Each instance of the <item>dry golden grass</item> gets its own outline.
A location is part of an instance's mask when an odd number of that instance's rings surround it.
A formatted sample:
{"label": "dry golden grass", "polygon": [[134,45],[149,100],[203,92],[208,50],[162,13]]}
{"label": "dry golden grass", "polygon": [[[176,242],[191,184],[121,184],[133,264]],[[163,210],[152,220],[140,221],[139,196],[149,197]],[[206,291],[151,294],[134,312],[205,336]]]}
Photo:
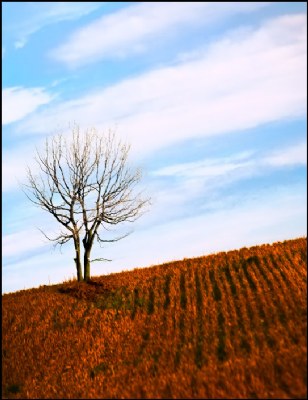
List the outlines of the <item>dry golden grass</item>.
{"label": "dry golden grass", "polygon": [[3,295],[2,300],[3,332],[2,341],[2,398],[307,398],[307,322],[306,239],[302,238],[268,245],[169,263],[162,265],[94,278],[91,284],[79,283],[73,280],[60,285],[49,286]]}

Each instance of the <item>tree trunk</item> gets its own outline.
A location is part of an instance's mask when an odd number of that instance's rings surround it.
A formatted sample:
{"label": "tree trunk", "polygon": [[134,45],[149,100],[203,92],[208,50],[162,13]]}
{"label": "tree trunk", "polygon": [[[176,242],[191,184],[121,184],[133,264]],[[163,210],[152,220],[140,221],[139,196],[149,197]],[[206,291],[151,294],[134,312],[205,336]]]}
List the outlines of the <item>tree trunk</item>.
{"label": "tree trunk", "polygon": [[87,246],[85,246],[84,259],[84,279],[87,283],[90,279],[90,257],[91,247]]}
{"label": "tree trunk", "polygon": [[82,270],[82,268],[80,258],[80,243],[79,236],[78,238],[74,238],[74,244],[76,253],[76,257],[74,259],[76,265],[77,275],[78,282],[83,281]]}
{"label": "tree trunk", "polygon": [[92,248],[94,236],[91,232],[89,233],[87,233],[83,240],[82,240],[84,248],[84,280],[87,282],[91,281],[90,280],[90,256]]}

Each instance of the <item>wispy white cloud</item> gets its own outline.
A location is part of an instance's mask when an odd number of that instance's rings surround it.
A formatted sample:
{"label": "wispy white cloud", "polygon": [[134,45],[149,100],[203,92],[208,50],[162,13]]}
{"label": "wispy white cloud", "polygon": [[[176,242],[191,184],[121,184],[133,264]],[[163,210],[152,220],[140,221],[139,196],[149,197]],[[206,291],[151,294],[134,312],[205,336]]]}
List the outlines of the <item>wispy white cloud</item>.
{"label": "wispy white cloud", "polygon": [[[55,242],[48,240],[48,238],[53,239],[66,230],[55,220],[51,214],[43,210],[29,201],[25,195],[24,200],[25,201],[18,204],[22,204],[23,209],[22,213],[15,205],[15,215],[11,217],[10,226],[10,233],[3,234],[2,239],[2,253],[3,257],[16,260],[23,256],[34,256],[39,251],[43,251],[43,248],[56,250],[54,248]],[[81,231],[81,235],[83,235],[84,231]]]}
{"label": "wispy white cloud", "polygon": [[264,158],[263,162],[270,166],[279,167],[303,165],[307,165],[307,141],[305,141],[288,148],[281,151],[276,151]]}
{"label": "wispy white cloud", "polygon": [[37,109],[41,105],[49,103],[54,97],[48,93],[42,88],[36,87],[38,88],[9,87],[2,90],[2,124],[4,125],[12,123],[17,121],[23,118]]}
{"label": "wispy white cloud", "polygon": [[[295,166],[304,166],[308,164],[304,154],[306,143],[301,142],[286,148],[264,153],[249,151],[233,154],[224,158],[216,157],[192,162],[180,163],[157,169],[150,173],[153,179],[149,183],[148,188],[152,198],[152,208],[150,213],[142,219],[141,226],[156,226],[157,221],[178,219],[188,215],[210,210],[215,212],[220,209],[227,209],[229,204],[236,204],[243,196],[242,189],[231,189],[239,182],[248,181],[252,182],[257,177],[267,177],[277,168],[287,168]],[[253,195],[259,197],[257,185]],[[291,182],[285,182],[287,186]],[[223,190],[223,198],[220,196]],[[278,158],[281,162],[277,163]]]}
{"label": "wispy white cloud", "polygon": [[3,236],[2,241],[2,256],[7,257],[18,256],[26,252],[39,249],[39,248],[50,244],[44,237],[40,231],[32,229],[28,229],[14,233],[8,234]]}
{"label": "wispy white cloud", "polygon": [[[178,218],[167,223],[154,226],[147,231],[139,231],[127,239],[126,243],[120,241],[117,246],[117,254],[125,255],[121,261],[114,262],[124,268],[126,256],[129,261],[128,267],[141,266],[189,257],[205,255],[213,252],[231,250],[239,247],[239,242],[242,246],[248,246],[296,237],[307,234],[307,222],[303,216],[307,215],[304,196],[295,192],[291,193],[285,190],[278,190],[274,193],[259,192],[257,196],[246,198],[234,204],[213,210],[209,213],[200,213],[196,216],[185,218]],[[112,252],[116,250],[110,249],[107,256],[112,257]],[[183,243],[183,247],[178,245]]]}
{"label": "wispy white cloud", "polygon": [[161,176],[200,177],[204,178],[221,176],[236,169],[240,167],[245,167],[251,164],[251,157],[254,153],[251,151],[247,151],[223,158],[212,158],[200,161],[196,161],[187,163],[182,163],[164,167],[151,173],[155,176]]}
{"label": "wispy white cloud", "polygon": [[7,5],[4,7],[15,7],[10,10],[12,14],[10,17],[10,25],[4,25],[4,30],[6,33],[11,32],[16,39],[14,43],[15,48],[21,48],[25,46],[30,36],[46,26],[63,21],[65,21],[77,19],[94,11],[102,6],[103,2],[77,2],[73,3],[69,2],[27,2],[16,5]]}
{"label": "wispy white cloud", "polygon": [[270,4],[265,2],[223,3],[219,4],[208,2],[186,2],[178,3],[162,2],[144,3],[140,2],[129,6],[114,13],[107,15],[76,31],[64,44],[52,51],[51,55],[58,60],[70,66],[78,66],[92,62],[102,58],[117,57],[124,57],[146,51],[153,41],[164,41],[167,32],[185,28],[190,25],[203,24],[214,24],[217,20],[222,19],[234,14],[251,12]]}
{"label": "wispy white cloud", "polygon": [[260,154],[257,157],[253,151],[246,151],[222,158],[208,158],[204,160],[185,163],[181,163],[164,167],[151,172],[152,176],[164,177],[168,176],[186,178],[199,177],[205,180],[212,178],[222,177],[226,175],[230,176],[230,173],[244,169],[249,173],[253,173],[259,170],[260,166],[277,167],[285,167],[301,165],[307,165],[307,141],[302,141],[285,148],[277,149],[264,155]]}
{"label": "wispy white cloud", "polygon": [[26,145],[20,146],[12,150],[3,149],[2,154],[3,159],[2,168],[2,190],[5,194],[5,192],[12,191],[20,188],[20,183],[25,183],[27,167],[28,165],[34,172],[37,168],[36,164],[34,160],[35,150],[33,144],[29,143]]}
{"label": "wispy white cloud", "polygon": [[19,128],[23,135],[29,132],[46,134],[51,126],[64,125],[77,119],[80,124],[86,126],[93,125],[102,130],[118,123],[118,132],[132,143],[133,148],[142,155],[181,140],[196,137],[213,135],[252,128],[268,122],[305,115],[307,98],[306,71],[307,67],[306,56],[306,16],[301,14],[281,17],[268,21],[257,29],[251,30],[245,35],[232,35],[212,44],[207,52],[200,51],[198,58],[172,66],[161,68],[121,82],[112,86],[88,94],[80,98],[62,103],[35,114],[22,123]]}

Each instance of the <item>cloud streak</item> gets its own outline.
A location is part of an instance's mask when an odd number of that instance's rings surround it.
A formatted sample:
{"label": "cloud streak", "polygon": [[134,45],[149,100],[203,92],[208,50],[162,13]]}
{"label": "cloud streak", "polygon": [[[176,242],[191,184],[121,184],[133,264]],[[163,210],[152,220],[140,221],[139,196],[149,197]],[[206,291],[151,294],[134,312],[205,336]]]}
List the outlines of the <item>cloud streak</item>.
{"label": "cloud streak", "polygon": [[[16,49],[24,47],[28,41],[30,36],[47,26],[60,22],[78,19],[94,11],[98,8],[102,6],[103,2],[78,2],[74,3],[68,2],[38,2],[36,3],[26,2],[22,4],[4,4],[3,11],[5,13],[10,14],[10,26],[5,26],[6,32],[10,33],[15,40],[14,45]],[[25,19],[25,12],[27,13]]]}
{"label": "cloud streak", "polygon": [[176,4],[168,2],[162,3],[140,3],[132,5],[112,14],[104,16],[97,20],[73,33],[69,39],[59,47],[50,53],[53,57],[71,67],[75,67],[90,63],[102,58],[125,57],[138,53],[147,51],[153,41],[164,41],[164,36],[168,32],[198,24],[212,24],[219,20],[238,13],[249,13],[270,4],[265,2],[231,3],[222,3],[217,7],[217,3],[193,2],[185,2]]}
{"label": "cloud streak", "polygon": [[307,143],[303,141],[291,146],[287,148],[280,149],[262,156],[256,157],[253,151],[247,151],[232,155],[232,156],[221,158],[208,159],[186,163],[182,163],[164,167],[152,172],[152,176],[158,176],[189,177],[199,177],[203,179],[221,177],[233,171],[241,169],[246,169],[249,167],[253,167],[258,171],[260,166],[277,167],[302,166],[307,165]]}
{"label": "cloud streak", "polygon": [[264,158],[264,164],[275,167],[297,166],[300,165],[307,165],[307,142],[306,141],[297,144],[287,149],[280,151],[276,151],[270,155]]}
{"label": "cloud streak", "polygon": [[[15,233],[4,235],[2,245],[3,245],[2,254],[3,257],[7,257],[18,256],[29,251],[36,250],[41,247],[46,246],[46,240],[41,233],[41,232],[30,229],[25,230],[21,231]],[[18,247],[15,246],[18,242]]]}
{"label": "cloud streak", "polygon": [[[278,168],[303,167],[307,166],[306,151],[306,142],[301,142],[286,148],[270,152],[256,153],[252,151],[247,151],[235,154],[222,158],[207,158],[203,160],[185,163],[179,163],[154,170],[150,174],[152,178],[150,189],[153,194],[153,208],[151,214],[143,219],[145,223],[155,225],[160,218],[160,215],[164,215],[164,220],[171,220],[175,218],[182,218],[186,215],[194,214],[210,210],[215,212],[219,209],[228,207],[228,204],[236,203],[242,199],[243,195],[242,189],[231,190],[239,182],[248,181],[252,182],[257,177],[268,177]],[[254,193],[258,196],[258,185],[255,183]]]}
{"label": "cloud streak", "polygon": [[2,124],[5,125],[15,122],[25,117],[33,112],[38,109],[39,106],[49,103],[53,98],[53,96],[46,92],[44,88],[36,87],[38,88],[9,87],[2,90]]}

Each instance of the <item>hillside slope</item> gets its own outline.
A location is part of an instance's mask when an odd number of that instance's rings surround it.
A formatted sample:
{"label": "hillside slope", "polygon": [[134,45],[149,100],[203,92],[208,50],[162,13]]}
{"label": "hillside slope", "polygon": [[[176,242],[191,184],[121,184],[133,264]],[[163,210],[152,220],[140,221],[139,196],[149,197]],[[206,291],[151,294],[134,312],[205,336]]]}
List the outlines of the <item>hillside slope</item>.
{"label": "hillside slope", "polygon": [[307,398],[307,273],[306,268],[307,246],[305,238],[233,251],[94,278],[90,285],[72,282],[2,295],[2,394],[4,398],[131,398]]}

